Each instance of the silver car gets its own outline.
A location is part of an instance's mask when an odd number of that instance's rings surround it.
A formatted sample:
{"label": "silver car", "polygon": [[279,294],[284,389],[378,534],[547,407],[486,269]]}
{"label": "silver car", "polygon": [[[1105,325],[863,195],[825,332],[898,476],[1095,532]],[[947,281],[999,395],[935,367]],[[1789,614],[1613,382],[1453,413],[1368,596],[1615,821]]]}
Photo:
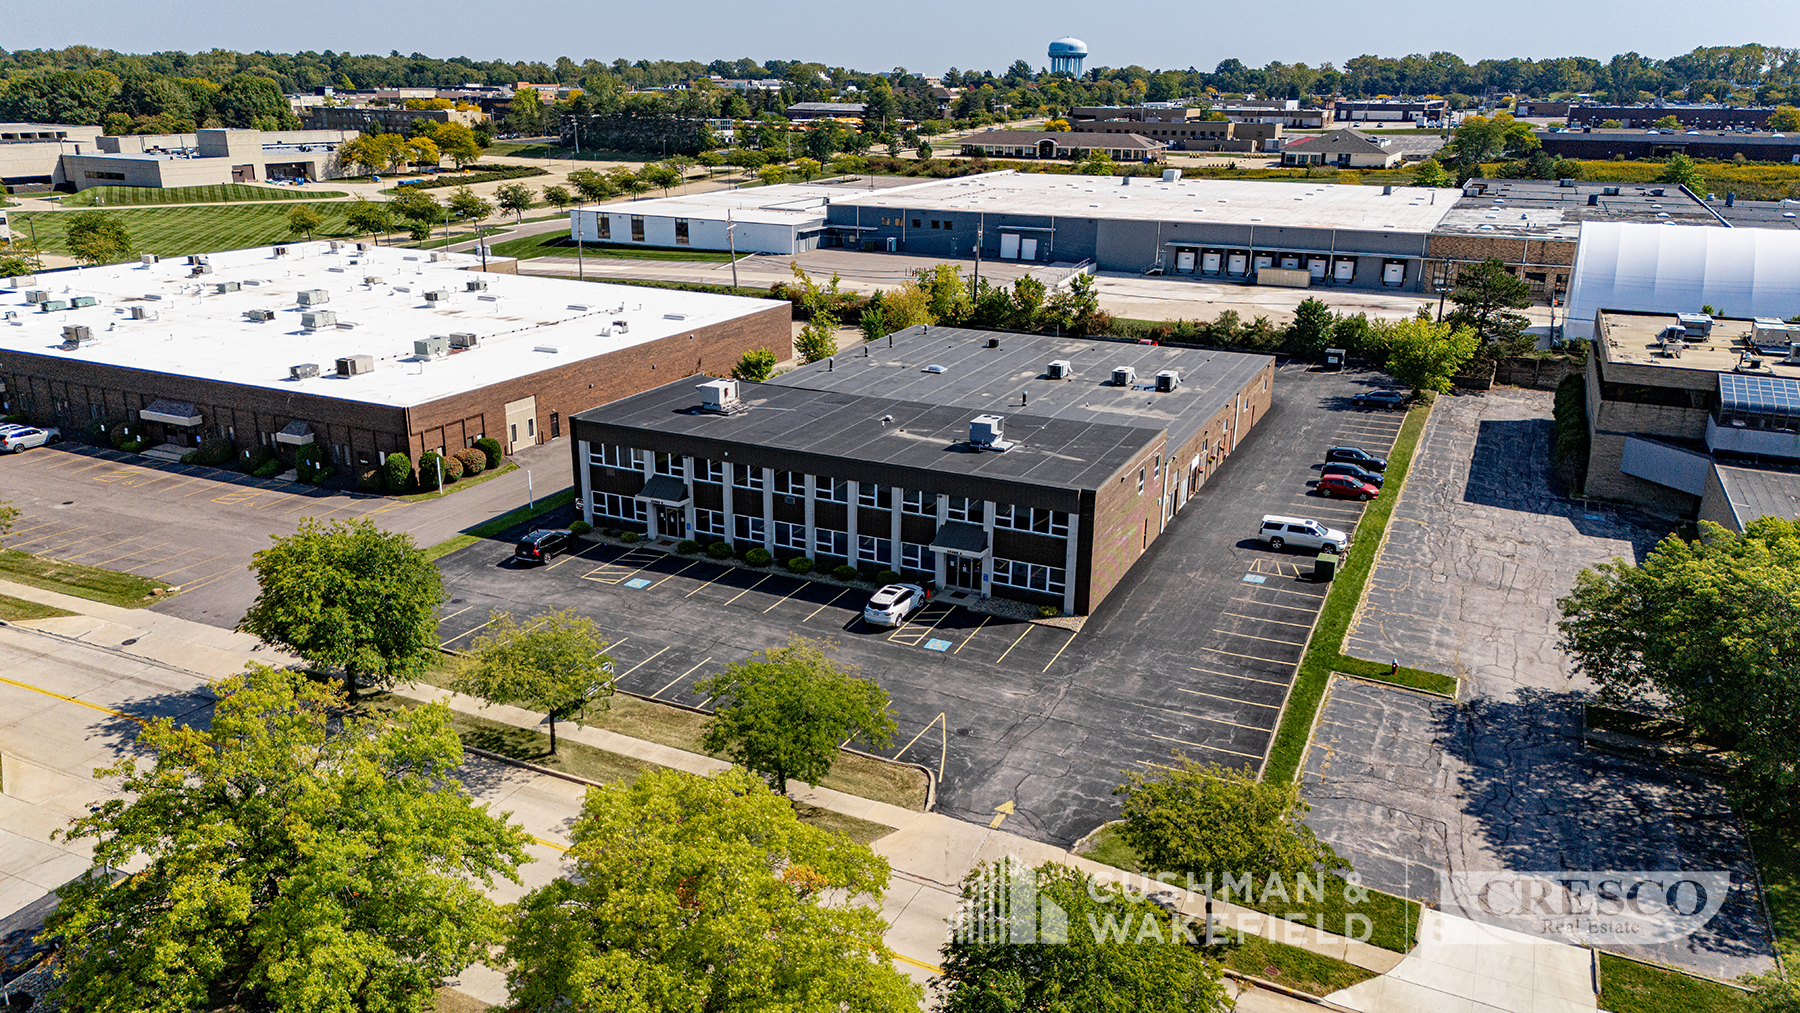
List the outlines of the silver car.
{"label": "silver car", "polygon": [[1265,515],[1259,530],[1259,537],[1268,543],[1271,549],[1280,550],[1288,546],[1306,549],[1328,551],[1342,555],[1348,545],[1348,536],[1343,532],[1311,519],[1273,515]]}
{"label": "silver car", "polygon": [[923,606],[929,597],[921,586],[912,584],[890,584],[879,589],[866,605],[863,616],[865,621],[876,626],[897,627],[904,623],[909,616]]}

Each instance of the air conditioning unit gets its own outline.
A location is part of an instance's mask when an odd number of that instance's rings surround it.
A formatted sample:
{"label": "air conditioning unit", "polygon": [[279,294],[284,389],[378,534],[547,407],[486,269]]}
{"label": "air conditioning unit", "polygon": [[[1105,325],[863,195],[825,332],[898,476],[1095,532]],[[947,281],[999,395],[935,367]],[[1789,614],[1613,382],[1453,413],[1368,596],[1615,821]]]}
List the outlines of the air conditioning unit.
{"label": "air conditioning unit", "polygon": [[365,276],[363,280],[363,285],[372,286],[382,284],[384,279],[379,276]]}
{"label": "air conditioning unit", "polygon": [[41,304],[50,301],[50,295],[47,291],[41,290],[32,290],[25,293],[27,304]]}
{"label": "air conditioning unit", "polygon": [[84,325],[65,325],[62,331],[62,349],[72,349],[94,343],[94,338],[91,328]]}
{"label": "air conditioning unit", "polygon": [[90,296],[78,296],[73,298],[70,302],[71,308],[81,308],[92,307],[98,304],[96,297]]}
{"label": "air conditioning unit", "polygon": [[275,246],[273,249],[273,255],[276,257],[282,257],[288,254],[288,248],[285,246]]}
{"label": "air conditioning unit", "polygon": [[1178,370],[1165,370],[1158,372],[1155,376],[1155,388],[1156,392],[1168,393],[1174,391],[1180,382],[1180,376]]}
{"label": "air conditioning unit", "polygon": [[158,263],[160,259],[157,255],[145,253],[140,256],[140,262],[145,265],[153,265]]}
{"label": "air conditioning unit", "polygon": [[39,303],[40,312],[46,313],[67,310],[69,307],[67,302],[63,300],[53,300],[44,301]]}
{"label": "air conditioning unit", "polygon": [[479,340],[477,335],[472,332],[454,332],[449,335],[449,346],[453,349],[467,349],[476,347]]}
{"label": "air conditioning unit", "polygon": [[484,279],[471,279],[466,281],[466,291],[473,292],[479,292],[488,290],[488,282]]}
{"label": "air conditioning unit", "polygon": [[344,244],[340,241],[333,240],[329,242],[328,247],[330,251],[335,252],[339,251]]}
{"label": "air conditioning unit", "polygon": [[303,329],[312,330],[320,330],[335,327],[337,322],[335,312],[330,310],[315,310],[301,313],[301,321]]}
{"label": "air conditioning unit", "polygon": [[442,290],[426,291],[423,296],[427,302],[435,303],[440,302],[448,302],[450,298],[450,292]]}
{"label": "air conditioning unit", "polygon": [[1064,380],[1072,377],[1072,366],[1068,360],[1052,360],[1047,364],[1046,373],[1049,379],[1056,380]]}
{"label": "air conditioning unit", "polygon": [[426,339],[416,339],[413,344],[415,357],[428,358],[436,358],[448,355],[450,347],[450,339],[445,336],[433,336]]}
{"label": "air conditioning unit", "polygon": [[1134,385],[1136,378],[1136,372],[1134,367],[1129,366],[1115,367],[1112,373],[1112,382],[1114,386],[1128,387]]}
{"label": "air conditioning unit", "polygon": [[297,295],[297,303],[304,306],[321,305],[330,301],[329,292],[323,289],[301,290]]}
{"label": "air conditioning unit", "polygon": [[365,374],[372,371],[374,367],[374,359],[371,355],[362,354],[338,358],[336,362],[336,371],[339,376],[351,376]]}
{"label": "air conditioning unit", "polygon": [[290,379],[297,380],[319,377],[320,369],[317,363],[302,363],[290,367]]}
{"label": "air conditioning unit", "polygon": [[216,292],[220,294],[238,292],[241,288],[240,283],[233,281],[224,281],[216,283],[215,288]]}
{"label": "air conditioning unit", "polygon": [[[275,314],[273,311],[265,309],[253,309],[245,312],[246,319],[253,322],[266,322],[275,318]],[[303,314],[304,317],[313,314]]]}
{"label": "air conditioning unit", "polygon": [[1800,341],[1790,343],[1788,355],[1783,361],[1784,364],[1791,365],[1800,365]]}
{"label": "air conditioning unit", "polygon": [[695,386],[701,397],[701,410],[712,414],[729,415],[746,409],[739,397],[739,381],[732,379],[714,379]]}
{"label": "air conditioning unit", "polygon": [[133,306],[129,308],[129,315],[131,319],[136,320],[149,319],[149,314],[147,308],[142,306]]}
{"label": "air conditioning unit", "polygon": [[1689,336],[1709,336],[1714,322],[1712,315],[1704,313],[1679,313],[1676,318],[1678,323]]}
{"label": "air conditioning unit", "polygon": [[1602,195],[1612,197],[1620,196],[1620,188],[1616,186],[1607,186],[1602,188]]}
{"label": "air conditioning unit", "polygon": [[983,414],[972,419],[969,424],[969,444],[976,449],[1003,452],[1012,448],[1014,444],[1005,440],[1003,433],[1003,416],[991,414]]}
{"label": "air conditioning unit", "polygon": [[430,253],[428,260],[433,263],[442,262],[447,259],[445,253],[441,251],[435,251]]}

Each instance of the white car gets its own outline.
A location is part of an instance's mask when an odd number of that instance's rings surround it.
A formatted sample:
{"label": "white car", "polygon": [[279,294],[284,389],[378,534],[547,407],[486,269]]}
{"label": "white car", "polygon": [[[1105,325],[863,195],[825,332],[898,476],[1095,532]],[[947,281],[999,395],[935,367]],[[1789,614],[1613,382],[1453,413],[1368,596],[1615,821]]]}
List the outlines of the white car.
{"label": "white car", "polygon": [[1302,518],[1272,515],[1264,515],[1258,535],[1273,549],[1280,550],[1287,546],[1307,549],[1329,551],[1340,555],[1347,549],[1349,538],[1344,532],[1330,528],[1314,520]]}
{"label": "white car", "polygon": [[60,440],[60,431],[55,428],[27,427],[10,431],[0,432],[0,452],[17,453],[29,448],[36,447]]}
{"label": "white car", "polygon": [[890,584],[879,589],[866,605],[863,615],[865,621],[875,626],[898,627],[914,612],[923,606],[928,599],[928,594],[921,586],[912,584]]}

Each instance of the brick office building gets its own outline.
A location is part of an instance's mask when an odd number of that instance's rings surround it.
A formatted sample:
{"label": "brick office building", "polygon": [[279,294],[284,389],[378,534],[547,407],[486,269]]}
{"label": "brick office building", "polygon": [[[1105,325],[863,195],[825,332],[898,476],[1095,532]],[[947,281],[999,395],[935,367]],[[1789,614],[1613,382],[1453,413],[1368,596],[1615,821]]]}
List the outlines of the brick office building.
{"label": "brick office building", "polygon": [[483,435],[495,436],[510,450],[556,438],[574,413],[690,373],[727,371],[745,351],[765,347],[785,358],[791,347],[791,310],[787,303],[479,272],[477,257],[318,242],[213,254],[194,264],[173,260],[54,273],[0,294],[0,406],[73,431],[97,419],[136,422],[151,441],[189,449],[207,437],[228,436],[242,449],[260,443],[288,455],[299,445],[317,442],[338,465],[374,464],[383,454],[464,448]]}
{"label": "brick office building", "polygon": [[999,595],[1085,615],[1098,605],[1270,406],[1274,360],[1266,356],[932,327],[907,329],[863,349],[784,374],[772,383],[739,385],[736,397],[709,408],[694,379],[684,379],[575,416],[572,455],[585,517],[592,523],[630,528],[658,537],[756,544],[781,557],[807,556],[823,567],[849,563],[866,570],[894,569],[907,577],[978,595]]}

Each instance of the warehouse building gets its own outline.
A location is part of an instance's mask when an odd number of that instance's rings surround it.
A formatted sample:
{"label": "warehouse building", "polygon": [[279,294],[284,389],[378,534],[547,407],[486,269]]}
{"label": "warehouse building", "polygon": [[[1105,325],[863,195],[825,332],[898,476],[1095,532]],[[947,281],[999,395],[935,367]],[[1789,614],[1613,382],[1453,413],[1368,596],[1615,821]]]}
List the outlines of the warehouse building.
{"label": "warehouse building", "polygon": [[788,255],[816,248],[825,227],[824,207],[831,194],[843,191],[841,186],[802,184],[779,185],[715,191],[670,198],[619,202],[573,209],[570,240],[667,247],[690,246],[695,249]]}
{"label": "warehouse building", "polygon": [[1336,100],[1331,107],[1333,119],[1338,122],[1411,123],[1434,126],[1445,123],[1449,116],[1448,102],[1443,99],[1427,98],[1415,100],[1380,99],[1376,100]]}
{"label": "warehouse building", "polygon": [[1661,160],[1678,153],[1697,159],[1730,161],[1741,155],[1750,162],[1800,163],[1800,137],[1792,134],[1719,131],[1707,133],[1643,130],[1588,129],[1577,131],[1548,131],[1535,134],[1546,154],[1554,158],[1602,160]]}
{"label": "warehouse building", "polygon": [[204,129],[193,134],[104,136],[97,138],[97,152],[62,155],[60,175],[77,190],[98,186],[173,187],[285,180],[325,180],[351,174],[336,153],[341,146],[360,135],[354,130],[263,131],[239,129]]}
{"label": "warehouse building", "polygon": [[[1711,104],[1665,104],[1659,103],[1637,105],[1570,104],[1563,113],[1570,127],[1597,127],[1608,121],[1617,121],[1622,128],[1651,128],[1664,118],[1672,116],[1680,123],[1683,130],[1736,129],[1765,130],[1769,118],[1774,111],[1773,107],[1746,107]],[[1540,116],[1553,114],[1535,113]]]}
{"label": "warehouse building", "polygon": [[316,242],[55,273],[24,287],[0,290],[0,407],[72,431],[106,420],[138,423],[149,441],[189,450],[206,437],[230,437],[241,449],[262,443],[289,457],[298,444],[329,446],[328,460],[340,466],[376,463],[384,454],[466,448],[484,434],[499,439],[509,450],[558,437],[573,413],[696,372],[728,370],[744,352],[760,347],[789,355],[791,311],[787,303],[479,272],[472,256]]}
{"label": "warehouse building", "polygon": [[864,248],[959,258],[973,257],[979,240],[982,258],[1095,263],[1100,270],[1140,273],[1150,271],[1221,281],[1419,291],[1429,235],[1453,204],[1455,193],[1408,187],[1333,185],[1329,183],[1177,179],[1169,169],[1163,180],[999,172],[837,197],[826,208],[828,230],[855,237]]}
{"label": "warehouse building", "polygon": [[1084,615],[1096,608],[1269,408],[1275,369],[1269,356],[915,326],[851,353],[794,370],[764,385],[687,377],[575,416],[572,461],[587,521],[644,532],[654,539],[758,544],[780,558],[806,556],[821,568],[849,563],[867,572],[887,569],[969,595],[1006,597]]}
{"label": "warehouse building", "polygon": [[1786,319],[1800,313],[1800,231],[1782,227],[1685,228],[1676,225],[1621,222],[1589,222],[1582,224],[1569,296],[1565,334],[1571,337],[1592,337],[1599,311],[1625,311],[1670,314],[1697,312],[1711,304],[1721,316]]}

